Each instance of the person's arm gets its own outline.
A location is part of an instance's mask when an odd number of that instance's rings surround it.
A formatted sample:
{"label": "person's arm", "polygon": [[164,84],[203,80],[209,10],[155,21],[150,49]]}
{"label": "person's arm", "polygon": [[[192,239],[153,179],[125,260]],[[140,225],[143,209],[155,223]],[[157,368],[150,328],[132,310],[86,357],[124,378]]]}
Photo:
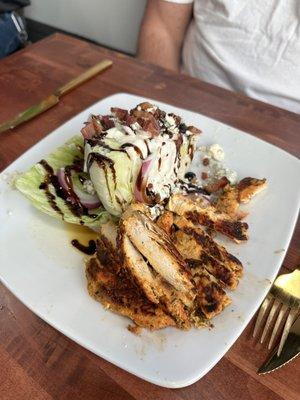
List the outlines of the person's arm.
{"label": "person's arm", "polygon": [[141,26],[139,38],[138,53],[138,57],[143,60],[167,68],[174,70],[179,72],[180,64],[182,43],[188,26],[192,16],[192,2],[184,4],[175,3],[162,0],[148,0],[143,20]]}

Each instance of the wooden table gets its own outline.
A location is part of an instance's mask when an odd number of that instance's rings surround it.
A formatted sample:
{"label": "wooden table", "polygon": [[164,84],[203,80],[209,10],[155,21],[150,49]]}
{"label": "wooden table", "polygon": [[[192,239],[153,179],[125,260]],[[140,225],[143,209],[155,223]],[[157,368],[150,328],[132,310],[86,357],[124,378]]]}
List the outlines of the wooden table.
{"label": "wooden table", "polygon": [[[0,171],[39,140],[67,120],[100,99],[117,92],[129,92],[163,101],[198,112],[249,132],[274,144],[297,156],[300,156],[300,116],[250,99],[185,76],[179,76],[155,66],[149,65],[115,52],[60,34],[56,34],[0,62],[0,123],[51,93],[58,87],[104,57],[110,57],[114,63],[113,68],[82,86],[63,98],[59,105],[19,128],[0,136]],[[267,355],[251,337],[251,322],[234,346],[208,374],[192,386],[176,390],[164,389],[143,381],[105,361],[76,344],[39,319],[14,297],[4,286],[0,286],[0,399],[56,399],[102,399],[144,399],[200,400],[271,399],[299,399],[300,387],[300,358],[274,373],[264,376],[258,376],[255,371]],[[292,269],[300,260],[299,242],[300,238],[300,224],[298,224],[281,272]]]}

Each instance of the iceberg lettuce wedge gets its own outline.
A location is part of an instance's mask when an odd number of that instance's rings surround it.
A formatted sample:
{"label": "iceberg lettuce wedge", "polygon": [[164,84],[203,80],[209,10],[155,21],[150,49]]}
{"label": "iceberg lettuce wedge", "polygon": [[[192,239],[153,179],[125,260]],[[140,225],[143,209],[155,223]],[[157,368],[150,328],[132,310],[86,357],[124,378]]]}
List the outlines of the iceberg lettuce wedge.
{"label": "iceberg lettuce wedge", "polygon": [[[54,186],[50,183],[48,187],[50,193],[53,201],[49,201],[49,195],[40,187],[46,179],[47,172],[41,163],[37,163],[26,172],[19,176],[14,183],[16,187],[24,196],[28,198],[35,207],[41,211],[53,217],[64,220],[65,222],[93,227],[96,227],[107,221],[110,217],[109,213],[102,207],[93,210],[92,215],[75,215],[70,208],[65,200],[57,195]],[[75,136],[44,159],[51,168],[56,172],[61,168],[73,163],[74,159],[83,160],[82,150],[84,145],[82,136]]]}

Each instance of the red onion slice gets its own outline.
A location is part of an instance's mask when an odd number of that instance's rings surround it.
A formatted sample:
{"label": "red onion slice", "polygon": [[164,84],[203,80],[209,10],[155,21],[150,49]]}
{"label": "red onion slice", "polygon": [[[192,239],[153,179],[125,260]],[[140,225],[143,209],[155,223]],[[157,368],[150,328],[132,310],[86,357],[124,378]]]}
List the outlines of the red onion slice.
{"label": "red onion slice", "polygon": [[65,170],[64,168],[60,168],[57,173],[57,177],[59,182],[62,187],[68,194],[71,202],[75,202],[78,200],[82,205],[88,209],[94,209],[100,206],[102,204],[101,203],[97,195],[92,195],[81,189],[78,186],[74,185],[71,189],[68,185],[66,179]]}
{"label": "red onion slice", "polygon": [[134,190],[134,196],[137,201],[142,202],[147,204],[149,203],[149,199],[146,193],[146,187],[150,169],[153,162],[153,157],[149,158],[147,158],[142,164],[136,184]]}
{"label": "red onion slice", "polygon": [[64,190],[68,192],[69,190],[68,191],[68,187],[65,177],[65,172],[64,168],[60,168],[57,173],[57,177],[60,185],[61,185]]}

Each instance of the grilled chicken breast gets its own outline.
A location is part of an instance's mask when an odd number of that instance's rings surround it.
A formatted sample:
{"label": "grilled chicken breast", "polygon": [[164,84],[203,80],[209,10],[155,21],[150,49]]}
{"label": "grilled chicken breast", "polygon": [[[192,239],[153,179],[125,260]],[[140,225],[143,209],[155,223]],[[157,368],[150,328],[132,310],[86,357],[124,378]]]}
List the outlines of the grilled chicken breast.
{"label": "grilled chicken breast", "polygon": [[174,219],[174,225],[195,240],[197,244],[194,248],[193,253],[190,251],[186,254],[193,254],[196,257],[188,257],[196,259],[200,257],[202,251],[204,251],[217,261],[223,265],[227,267],[227,269],[233,271],[235,275],[239,278],[242,276],[242,272],[243,268],[242,263],[233,255],[228,252],[225,247],[219,244],[215,241],[199,227],[195,227],[192,222],[180,217],[176,216]]}
{"label": "grilled chicken breast", "polygon": [[246,203],[250,201],[252,197],[259,193],[266,188],[267,184],[266,179],[259,179],[248,177],[243,179],[239,182],[237,186],[238,194],[238,199],[240,203]]}
{"label": "grilled chicken breast", "polygon": [[192,297],[190,294],[193,288],[184,260],[173,245],[165,232],[156,225],[145,215],[138,211],[135,211],[130,214],[125,215],[120,224],[120,229],[126,233],[130,240],[151,266],[161,277],[175,289],[187,295],[192,302]]}
{"label": "grilled chicken breast", "polygon": [[170,199],[167,206],[167,209],[191,221],[195,224],[203,225],[213,229],[229,237],[238,243],[248,240],[248,224],[231,218],[229,215],[220,212],[207,200],[199,196],[193,199],[181,194],[175,194]]}
{"label": "grilled chicken breast", "polygon": [[197,289],[197,296],[195,300],[196,306],[198,306],[207,319],[211,319],[222,311],[231,301],[217,280],[207,271],[203,265],[198,265],[196,260],[190,263],[191,269],[193,273],[193,279],[195,283]]}
{"label": "grilled chicken breast", "polygon": [[228,215],[233,218],[237,218],[239,219],[243,218],[248,214],[238,211],[239,205],[241,203],[246,203],[250,201],[250,199],[267,187],[266,179],[259,179],[247,177],[241,180],[237,185],[233,186],[227,185],[224,189],[222,193],[217,200],[215,204],[216,209],[220,212]]}
{"label": "grilled chicken breast", "polygon": [[176,325],[175,320],[165,313],[161,307],[154,304],[148,300],[140,289],[136,286],[125,276],[121,276],[113,272],[113,267],[109,270],[100,263],[98,258],[94,256],[86,262],[86,274],[89,294],[98,301],[106,308],[124,316],[128,317],[132,320],[139,326],[154,330]]}
{"label": "grilled chicken breast", "polygon": [[189,315],[186,309],[185,302],[191,304],[184,294],[181,293],[176,290],[170,285],[158,274],[153,269],[144,259],[142,255],[133,245],[126,234],[121,234],[119,241],[123,262],[123,267],[134,279],[147,298],[149,300],[155,304],[160,304],[165,311],[172,317],[181,328],[186,329],[190,327]]}
{"label": "grilled chicken breast", "polygon": [[132,319],[137,325],[151,329],[158,329],[168,326],[175,326],[182,329],[188,329],[192,326],[200,326],[207,325],[209,320],[222,311],[231,302],[223,287],[235,288],[242,273],[242,264],[222,246],[217,243],[197,225],[179,214],[187,214],[182,209],[179,197],[179,203],[176,199],[176,212],[166,211],[155,223],[150,218],[147,209],[138,205],[133,205],[126,210],[121,219],[118,226],[112,222],[102,225],[97,243],[97,254],[88,261],[86,270],[89,293],[106,307]]}
{"label": "grilled chicken breast", "polygon": [[239,210],[238,192],[236,187],[234,186],[227,185],[224,189],[222,193],[217,200],[215,204],[216,209],[220,212],[228,215],[233,218],[237,217],[238,208]]}

